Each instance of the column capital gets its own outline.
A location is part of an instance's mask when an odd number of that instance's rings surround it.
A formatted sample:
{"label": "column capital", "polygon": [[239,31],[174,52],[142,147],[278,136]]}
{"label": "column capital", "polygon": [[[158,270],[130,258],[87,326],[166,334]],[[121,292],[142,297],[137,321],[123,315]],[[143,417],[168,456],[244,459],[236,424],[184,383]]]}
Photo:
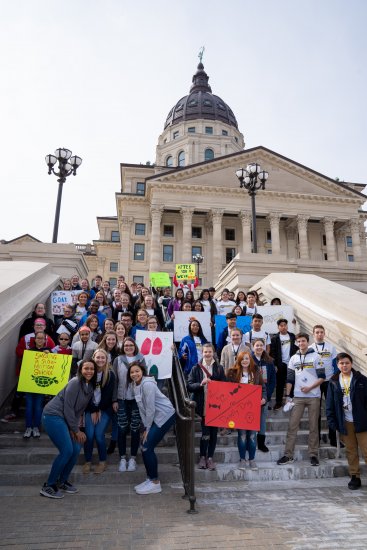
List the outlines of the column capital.
{"label": "column capital", "polygon": [[306,230],[307,228],[307,223],[309,219],[309,216],[304,214],[298,214],[297,217],[297,224],[299,229],[303,229]]}
{"label": "column capital", "polygon": [[163,213],[164,207],[161,205],[151,205],[150,210],[152,219],[159,220],[160,222]]}
{"label": "column capital", "polygon": [[213,222],[221,222],[223,216],[224,210],[225,209],[211,209],[211,218]]}
{"label": "column capital", "polygon": [[245,225],[250,224],[252,220],[252,216],[250,211],[241,211],[239,214],[239,216],[243,225]]}
{"label": "column capital", "polygon": [[359,232],[360,228],[360,223],[359,218],[353,218],[349,220],[349,223],[350,231],[355,232]]}
{"label": "column capital", "polygon": [[194,207],[181,207],[180,210],[180,212],[184,220],[192,221],[191,220],[191,219],[195,209]]}
{"label": "column capital", "polygon": [[327,227],[331,229],[333,229],[334,222],[336,221],[335,218],[334,218],[330,216],[326,216],[321,220],[325,227],[325,228]]}
{"label": "column capital", "polygon": [[134,220],[135,219],[131,216],[123,216],[120,218],[121,224],[124,227],[122,228],[127,228],[131,227],[132,224]]}
{"label": "column capital", "polygon": [[270,224],[270,226],[278,226],[281,218],[281,214],[277,212],[272,212],[267,215],[267,219],[269,220]]}

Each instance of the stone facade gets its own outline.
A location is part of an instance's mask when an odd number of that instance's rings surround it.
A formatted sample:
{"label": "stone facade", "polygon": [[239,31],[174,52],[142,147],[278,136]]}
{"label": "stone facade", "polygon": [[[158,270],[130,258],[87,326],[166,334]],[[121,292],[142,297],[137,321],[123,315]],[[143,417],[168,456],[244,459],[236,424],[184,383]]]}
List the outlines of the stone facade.
{"label": "stone facade", "polygon": [[[360,210],[366,198],[361,192],[365,185],[340,183],[262,146],[243,150],[244,141],[232,112],[223,101],[233,118],[221,119],[217,113],[203,117],[203,109],[200,110],[200,118],[194,119],[192,115],[176,116],[175,111],[188,104],[191,96],[199,90],[204,90],[206,102],[211,96],[218,106],[222,100],[209,92],[208,79],[202,65],[193,79],[190,95],[180,100],[168,115],[164,130],[158,140],[155,165],[121,164],[121,191],[116,194],[117,217],[98,218],[100,239],[94,242],[96,257],[86,258],[92,279],[97,272],[107,279],[113,279],[123,273],[129,282],[136,280],[149,284],[149,272],[164,271],[173,276],[176,263],[191,262],[193,254],[200,253],[205,257],[200,269],[201,284],[205,287],[218,283],[220,274],[241,257],[246,272],[246,259],[252,267],[251,274],[246,281],[249,286],[273,270],[280,271],[283,266],[291,266],[294,271],[316,271],[320,275],[355,287],[367,291],[367,256],[364,223],[367,215]],[[265,189],[257,192],[256,201],[258,254],[251,254],[251,202],[247,191],[239,188],[236,170],[256,162],[270,174]],[[210,160],[205,160],[209,148],[212,152]],[[203,80],[199,86],[196,80],[198,73]]]}

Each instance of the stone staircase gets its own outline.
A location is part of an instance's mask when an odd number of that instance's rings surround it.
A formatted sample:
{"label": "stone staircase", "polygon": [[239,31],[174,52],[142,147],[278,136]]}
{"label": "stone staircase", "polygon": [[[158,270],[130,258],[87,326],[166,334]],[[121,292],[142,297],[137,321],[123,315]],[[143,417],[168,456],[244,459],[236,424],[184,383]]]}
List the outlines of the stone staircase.
{"label": "stone staircase", "polygon": [[[341,449],[341,458],[336,458],[336,450],[327,443],[321,443],[320,452],[320,464],[317,468],[310,465],[307,450],[307,410],[302,420],[298,436],[294,464],[279,466],[275,463],[284,453],[284,447],[289,416],[281,411],[268,411],[266,444],[271,449],[269,453],[256,452],[257,471],[238,468],[237,432],[224,436],[219,436],[215,457],[218,469],[214,472],[196,469],[196,482],[233,481],[259,481],[301,480],[347,476],[348,472],[344,449]],[[40,439],[23,440],[24,420],[18,420],[7,424],[0,423],[0,485],[41,485],[46,479],[56,451],[47,436],[43,432]],[[83,451],[80,456],[78,464],[72,473],[72,481],[79,484],[100,484],[139,483],[144,475],[144,470],[140,454],[138,456],[138,470],[134,472],[118,473],[119,459],[117,449],[114,454],[108,457],[108,469],[101,475],[83,475],[81,469],[84,460]],[[170,431],[157,449],[160,477],[163,483],[180,483],[181,479],[174,434]],[[200,425],[197,421],[195,438],[197,461],[200,435]],[[326,419],[322,419],[322,433],[326,434]],[[94,455],[94,462],[97,462],[96,449]],[[364,466],[361,472],[366,472]]]}

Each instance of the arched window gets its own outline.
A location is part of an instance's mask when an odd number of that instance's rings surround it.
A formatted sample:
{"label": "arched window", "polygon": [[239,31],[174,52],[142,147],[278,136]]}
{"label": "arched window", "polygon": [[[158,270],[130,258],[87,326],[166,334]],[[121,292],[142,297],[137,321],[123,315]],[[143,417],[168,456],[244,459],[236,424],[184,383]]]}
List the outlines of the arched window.
{"label": "arched window", "polygon": [[212,160],[214,157],[214,151],[211,149],[209,148],[205,150],[205,161]]}
{"label": "arched window", "polygon": [[178,155],[178,166],[182,167],[185,166],[185,153],[184,151],[180,151]]}
{"label": "arched window", "polygon": [[166,166],[168,167],[172,167],[173,165],[173,158],[172,156],[168,156],[166,160]]}

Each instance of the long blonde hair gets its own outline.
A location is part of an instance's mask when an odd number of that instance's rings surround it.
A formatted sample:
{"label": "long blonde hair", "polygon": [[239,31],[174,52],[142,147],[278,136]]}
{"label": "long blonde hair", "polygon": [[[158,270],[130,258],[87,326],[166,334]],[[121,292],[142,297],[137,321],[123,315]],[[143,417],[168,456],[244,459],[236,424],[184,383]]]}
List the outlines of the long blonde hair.
{"label": "long blonde hair", "polygon": [[101,387],[104,387],[107,383],[109,379],[111,366],[108,362],[108,353],[103,349],[99,348],[94,351],[92,358],[95,362],[95,357],[97,353],[102,353],[105,355],[106,359],[106,363],[104,367],[103,368],[102,382]]}

